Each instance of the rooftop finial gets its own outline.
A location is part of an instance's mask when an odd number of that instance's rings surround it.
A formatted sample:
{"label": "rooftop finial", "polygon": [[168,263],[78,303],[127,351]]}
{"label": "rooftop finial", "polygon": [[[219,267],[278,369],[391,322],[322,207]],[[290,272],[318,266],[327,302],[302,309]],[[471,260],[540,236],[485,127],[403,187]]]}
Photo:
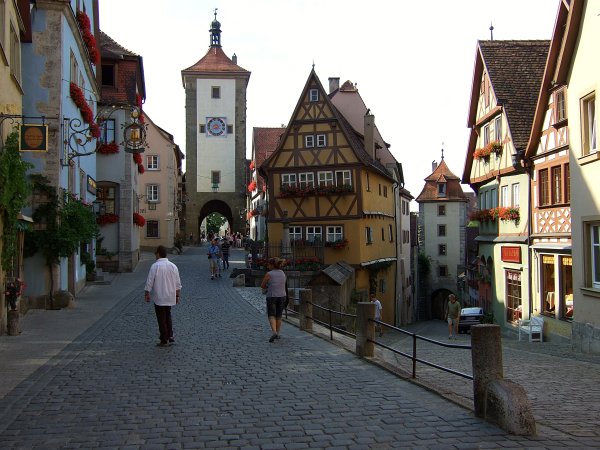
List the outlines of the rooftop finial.
{"label": "rooftop finial", "polygon": [[444,159],[444,151],[443,147],[444,143],[442,141],[441,157],[442,162]]}
{"label": "rooftop finial", "polygon": [[211,34],[211,42],[210,46],[213,47],[221,47],[220,37],[221,31],[220,27],[221,25],[219,21],[217,19],[217,12],[218,8],[214,8],[214,14],[215,18],[211,24],[211,29],[209,30]]}
{"label": "rooftop finial", "polygon": [[493,42],[493,32],[494,28],[492,23],[491,23],[489,28],[490,32],[490,37]]}

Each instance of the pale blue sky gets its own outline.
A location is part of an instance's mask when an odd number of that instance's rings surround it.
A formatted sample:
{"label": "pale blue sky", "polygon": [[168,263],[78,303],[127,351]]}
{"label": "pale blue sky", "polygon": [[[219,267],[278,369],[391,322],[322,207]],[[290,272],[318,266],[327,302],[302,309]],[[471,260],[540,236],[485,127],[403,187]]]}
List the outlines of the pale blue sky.
{"label": "pale blue sky", "polygon": [[237,55],[239,65],[252,72],[248,88],[247,123],[248,127],[247,154],[251,153],[251,127],[276,127],[288,123],[314,62],[316,72],[327,90],[329,77],[339,77],[342,83],[348,79],[356,84],[366,104],[375,115],[376,123],[396,158],[403,164],[406,186],[416,198],[424,184],[423,179],[431,173],[431,162],[439,159],[443,142],[446,163],[457,176],[462,177],[467,145],[468,131],[466,126],[477,39],[490,40],[490,23],[494,24],[494,39],[551,39],[559,0],[434,0],[426,1],[362,0],[172,0],[100,0],[100,28],[122,46],[142,56],[144,62],[147,98],[144,108],[158,125],[174,135],[176,143],[185,151],[185,111],[181,72],[204,56],[209,46],[209,30],[214,8],[218,8],[218,19],[221,23],[223,49],[228,56]]}

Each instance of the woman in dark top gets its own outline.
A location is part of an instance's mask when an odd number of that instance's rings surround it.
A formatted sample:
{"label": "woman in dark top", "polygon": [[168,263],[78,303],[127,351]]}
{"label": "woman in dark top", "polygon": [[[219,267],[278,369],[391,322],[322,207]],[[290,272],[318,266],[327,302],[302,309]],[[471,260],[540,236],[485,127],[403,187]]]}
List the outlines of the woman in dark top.
{"label": "woman in dark top", "polygon": [[287,300],[287,280],[286,275],[281,268],[281,260],[277,258],[271,258],[268,263],[269,270],[265,275],[261,284],[262,290],[267,289],[267,313],[272,332],[269,342],[273,342],[280,337],[282,318],[283,311]]}

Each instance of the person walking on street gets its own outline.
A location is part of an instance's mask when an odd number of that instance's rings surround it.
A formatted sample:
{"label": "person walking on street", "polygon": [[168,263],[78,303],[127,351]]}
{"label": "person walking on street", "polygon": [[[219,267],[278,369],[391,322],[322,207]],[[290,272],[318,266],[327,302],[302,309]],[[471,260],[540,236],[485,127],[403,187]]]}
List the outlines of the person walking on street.
{"label": "person walking on street", "polygon": [[229,268],[229,257],[230,247],[231,245],[227,237],[225,237],[221,244],[221,250],[223,266],[223,270],[228,270]]}
{"label": "person walking on street", "polygon": [[211,280],[219,276],[218,267],[218,261],[220,253],[220,249],[217,244],[214,238],[208,248],[209,269],[211,276]]}
{"label": "person walking on street", "polygon": [[460,303],[456,300],[456,296],[454,294],[450,294],[448,298],[449,298],[446,311],[446,319],[448,323],[449,339],[455,338],[456,340],[458,333],[458,327],[460,315],[461,307]]}
{"label": "person walking on street", "polygon": [[281,260],[277,258],[271,258],[268,263],[268,267],[269,271],[265,274],[260,287],[267,290],[266,298],[267,306],[267,314],[272,333],[269,342],[273,343],[275,339],[280,339],[280,335],[283,311],[287,303],[287,277],[283,270],[281,270]]}
{"label": "person walking on street", "polygon": [[[375,304],[375,320],[377,321],[381,321],[381,316],[382,306],[380,301],[376,298],[374,293],[370,293],[369,298],[370,296],[370,301]],[[378,332],[380,337],[383,336],[383,328],[381,324],[376,324],[375,329],[376,327],[376,332]]]}
{"label": "person walking on street", "polygon": [[161,347],[165,347],[174,342],[174,338],[171,314],[171,307],[179,303],[180,297],[181,283],[177,266],[167,259],[167,251],[165,247],[161,245],[157,247],[155,254],[156,260],[152,265],[149,271],[145,286],[145,302],[153,301],[160,334],[160,341],[157,345]]}

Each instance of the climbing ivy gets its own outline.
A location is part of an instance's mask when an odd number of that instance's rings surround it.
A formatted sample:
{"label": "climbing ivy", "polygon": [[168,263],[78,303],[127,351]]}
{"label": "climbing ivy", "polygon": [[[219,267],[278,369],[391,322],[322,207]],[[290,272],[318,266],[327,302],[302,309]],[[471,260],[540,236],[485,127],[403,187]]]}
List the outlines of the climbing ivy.
{"label": "climbing ivy", "polygon": [[0,153],[0,213],[3,219],[4,227],[2,237],[2,269],[8,272],[12,270],[16,256],[18,227],[19,221],[18,216],[22,208],[26,206],[28,197],[31,190],[31,185],[26,176],[27,170],[33,166],[22,160],[18,148],[18,133],[14,131],[8,136],[4,148]]}

